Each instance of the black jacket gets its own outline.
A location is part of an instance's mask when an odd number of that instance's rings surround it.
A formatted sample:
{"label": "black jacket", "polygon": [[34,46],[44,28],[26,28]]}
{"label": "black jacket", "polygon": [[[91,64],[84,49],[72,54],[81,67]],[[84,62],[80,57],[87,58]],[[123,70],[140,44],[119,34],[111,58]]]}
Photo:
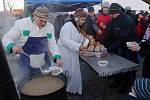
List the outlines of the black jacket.
{"label": "black jacket", "polygon": [[90,35],[91,35],[95,37],[97,32],[98,32],[99,29],[97,25],[97,18],[95,14],[94,19],[91,18],[89,14],[86,19],[86,24],[87,28],[86,32]]}
{"label": "black jacket", "polygon": [[141,41],[139,45],[140,45],[141,48],[139,52],[140,54],[141,55],[145,57],[145,58],[149,58],[150,60],[150,44],[148,40],[145,40]]}
{"label": "black jacket", "polygon": [[107,29],[107,34],[105,35],[103,43],[105,47],[107,47],[108,52],[116,53],[117,54],[130,60],[135,62],[136,60],[136,53],[131,51],[127,48],[126,42],[137,41],[136,31],[135,29],[135,25],[132,19],[128,15],[124,13],[120,13],[120,15],[116,18],[112,19],[112,20],[108,26]]}
{"label": "black jacket", "polygon": [[140,48],[139,54],[144,57],[143,67],[142,72],[142,76],[148,78],[150,78],[150,43],[149,45],[148,41],[144,41],[146,42],[141,42],[140,44],[141,50]]}
{"label": "black jacket", "polygon": [[132,18],[135,24],[136,27],[138,23],[138,17],[135,15],[130,12],[132,11],[127,11],[126,14]]}

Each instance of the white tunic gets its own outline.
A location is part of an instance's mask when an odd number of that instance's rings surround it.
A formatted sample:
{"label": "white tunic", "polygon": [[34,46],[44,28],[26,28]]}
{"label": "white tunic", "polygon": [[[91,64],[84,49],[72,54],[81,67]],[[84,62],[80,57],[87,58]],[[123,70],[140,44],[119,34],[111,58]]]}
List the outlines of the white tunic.
{"label": "white tunic", "polygon": [[73,24],[72,22],[67,22],[61,29],[60,33],[60,37],[58,41],[59,47],[60,45],[60,50],[62,57],[62,59],[64,63],[63,67],[64,71],[68,71],[69,73],[69,77],[67,86],[66,91],[72,93],[77,94],[75,93],[82,94],[82,84],[80,68],[79,57],[79,53],[78,55],[79,48],[83,40],[83,38],[77,29]]}

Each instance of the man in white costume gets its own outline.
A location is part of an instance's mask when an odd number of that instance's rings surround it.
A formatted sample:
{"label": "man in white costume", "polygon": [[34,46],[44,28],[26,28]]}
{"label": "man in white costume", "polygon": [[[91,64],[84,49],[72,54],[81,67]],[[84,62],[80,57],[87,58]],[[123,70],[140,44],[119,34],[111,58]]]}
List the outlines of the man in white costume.
{"label": "man in white costume", "polygon": [[87,15],[85,11],[82,9],[80,8],[76,10],[74,14],[74,19],[72,21],[65,23],[63,27],[61,29],[60,33],[60,37],[58,41],[58,43],[60,47],[60,51],[62,55],[62,59],[64,63],[63,66],[64,71],[68,71],[69,73],[68,82],[67,86],[66,91],[74,94],[78,93],[80,96],[82,93],[82,84],[80,68],[79,57],[79,51],[87,51],[87,48],[82,45],[83,37],[80,33],[81,29],[81,26],[82,28],[85,21]]}
{"label": "man in white costume", "polygon": [[[3,36],[2,41],[3,45],[8,53],[12,53],[19,54],[18,61],[19,59],[19,65],[21,68],[21,73],[23,76],[23,78],[26,77],[34,75],[41,72],[40,68],[38,66],[42,67],[45,63],[49,65],[47,66],[50,66],[50,59],[48,53],[51,52],[55,62],[57,63],[55,64],[62,66],[61,56],[60,55],[58,46],[56,43],[54,35],[54,28],[52,24],[48,22],[49,18],[49,11],[47,7],[42,6],[37,8],[34,10],[32,17],[28,17],[21,19],[17,20],[14,25],[8,33]],[[36,65],[37,63],[37,66],[34,66],[34,64]]]}

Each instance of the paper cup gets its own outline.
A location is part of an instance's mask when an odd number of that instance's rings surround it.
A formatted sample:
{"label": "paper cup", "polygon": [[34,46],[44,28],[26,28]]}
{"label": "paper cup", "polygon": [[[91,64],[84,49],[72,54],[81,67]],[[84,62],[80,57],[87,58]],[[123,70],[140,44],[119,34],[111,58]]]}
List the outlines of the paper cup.
{"label": "paper cup", "polygon": [[128,48],[129,47],[134,46],[133,42],[126,42]]}

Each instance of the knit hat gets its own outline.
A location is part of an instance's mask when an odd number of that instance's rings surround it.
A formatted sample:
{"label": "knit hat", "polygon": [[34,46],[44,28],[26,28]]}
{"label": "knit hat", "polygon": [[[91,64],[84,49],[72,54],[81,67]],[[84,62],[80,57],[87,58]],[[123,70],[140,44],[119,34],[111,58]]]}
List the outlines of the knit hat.
{"label": "knit hat", "polygon": [[150,79],[146,78],[139,78],[134,81],[134,86],[133,87],[136,94],[139,99],[140,97],[140,100],[150,100]]}
{"label": "knit hat", "polygon": [[74,17],[86,17],[87,15],[87,13],[83,10],[85,9],[79,8],[76,10],[75,9]]}
{"label": "knit hat", "polygon": [[119,13],[123,12],[124,10],[122,6],[117,3],[112,3],[109,8],[109,10],[110,14]]}
{"label": "knit hat", "polygon": [[109,8],[110,7],[110,3],[108,2],[103,2],[102,4],[102,8],[107,7]]}
{"label": "knit hat", "polygon": [[94,10],[95,12],[94,7],[90,6],[89,8],[88,6],[88,12],[94,12]]}
{"label": "knit hat", "polygon": [[36,8],[34,12],[33,11],[33,15],[34,15],[41,18],[42,20],[47,21],[49,20],[49,9],[48,8],[44,6],[39,6],[41,7]]}

